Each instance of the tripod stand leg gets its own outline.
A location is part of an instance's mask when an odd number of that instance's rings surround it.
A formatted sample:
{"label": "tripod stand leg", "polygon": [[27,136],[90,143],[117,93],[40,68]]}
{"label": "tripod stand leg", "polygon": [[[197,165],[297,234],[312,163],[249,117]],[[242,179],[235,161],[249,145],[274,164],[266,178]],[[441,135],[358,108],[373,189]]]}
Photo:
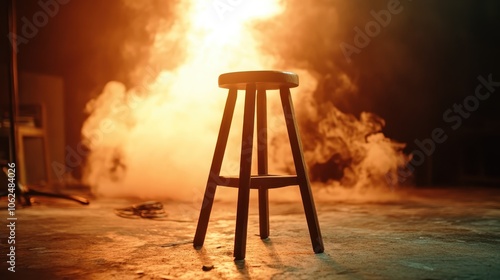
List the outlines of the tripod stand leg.
{"label": "tripod stand leg", "polygon": [[90,203],[88,199],[78,196],[70,195],[58,194],[42,192],[28,189],[29,190],[25,193],[29,196],[40,196],[58,198],[65,199],[77,202],[83,205],[87,205]]}

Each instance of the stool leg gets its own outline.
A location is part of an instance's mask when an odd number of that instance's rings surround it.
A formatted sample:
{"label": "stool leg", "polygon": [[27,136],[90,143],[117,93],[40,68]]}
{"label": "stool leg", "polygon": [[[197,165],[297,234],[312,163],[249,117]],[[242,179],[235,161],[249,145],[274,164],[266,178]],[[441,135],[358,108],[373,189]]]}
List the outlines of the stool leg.
{"label": "stool leg", "polygon": [[219,182],[219,177],[226,147],[234,110],[237,96],[237,90],[232,88],[229,92],[225,107],[220,129],[216,144],[214,155],[212,162],[201,208],[196,231],[193,243],[194,247],[201,247],[204,242],[207,230],[214,199],[216,188]]}
{"label": "stool leg", "polygon": [[301,194],[311,240],[314,252],[317,253],[321,253],[324,251],[324,247],[316,212],[305,163],[303,158],[302,145],[300,139],[289,88],[280,88],[280,95],[288,132],[290,142],[294,161]]}
{"label": "stool leg", "polygon": [[239,184],[237,210],[235,235],[234,248],[234,256],[236,260],[241,260],[245,258],[249,205],[249,201],[251,178],[251,167],[253,143],[254,122],[255,114],[255,84],[247,84],[245,99],[244,114],[242,138],[242,146],[240,162]]}
{"label": "stool leg", "polygon": [[[257,134],[258,156],[258,175],[268,175],[268,155],[267,132],[267,111],[266,90],[258,90],[257,97]],[[258,192],[259,214],[259,218],[260,238],[265,240],[269,235],[269,213],[268,190],[267,188],[259,187]]]}

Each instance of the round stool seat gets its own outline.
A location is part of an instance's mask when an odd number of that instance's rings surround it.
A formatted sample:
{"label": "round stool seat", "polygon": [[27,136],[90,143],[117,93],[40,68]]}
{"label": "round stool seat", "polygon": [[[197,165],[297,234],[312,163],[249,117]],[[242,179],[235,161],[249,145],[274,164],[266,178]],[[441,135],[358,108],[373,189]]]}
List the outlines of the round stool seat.
{"label": "round stool seat", "polygon": [[220,88],[232,89],[245,90],[247,84],[255,84],[257,89],[264,90],[277,90],[283,87],[290,88],[297,87],[299,84],[299,79],[297,74],[291,72],[275,71],[245,71],[243,72],[235,72],[225,73],[219,76],[218,83]]}

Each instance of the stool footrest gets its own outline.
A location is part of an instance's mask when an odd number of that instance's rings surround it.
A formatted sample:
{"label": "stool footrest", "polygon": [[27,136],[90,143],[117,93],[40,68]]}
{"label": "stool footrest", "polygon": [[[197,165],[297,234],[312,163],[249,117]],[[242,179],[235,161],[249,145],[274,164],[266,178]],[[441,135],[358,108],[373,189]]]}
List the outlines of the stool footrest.
{"label": "stool footrest", "polygon": [[[257,189],[264,188],[268,189],[277,188],[294,185],[298,185],[298,179],[296,175],[252,175],[251,178],[250,189]],[[220,186],[232,187],[239,188],[239,177],[223,176],[219,176],[218,180],[215,180],[216,184]]]}

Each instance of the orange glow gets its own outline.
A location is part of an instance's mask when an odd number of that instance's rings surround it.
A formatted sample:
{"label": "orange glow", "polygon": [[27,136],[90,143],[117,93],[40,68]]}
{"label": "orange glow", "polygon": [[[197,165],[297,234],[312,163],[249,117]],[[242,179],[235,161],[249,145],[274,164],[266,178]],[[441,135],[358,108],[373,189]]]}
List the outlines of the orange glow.
{"label": "orange glow", "polygon": [[[172,26],[165,25],[155,35],[155,43],[150,51],[149,64],[153,69],[157,62],[168,59],[177,63],[178,67],[152,74],[145,69],[140,69],[143,82],[136,88],[127,89],[122,83],[114,81],[108,83],[99,97],[88,103],[87,110],[90,114],[82,129],[82,135],[91,151],[89,155],[84,180],[97,195],[148,198],[167,198],[185,200],[201,200],[209,170],[227,91],[217,87],[217,76],[225,72],[273,69],[280,64],[279,70],[294,71],[300,76],[300,87],[293,89],[294,101],[299,120],[309,120],[311,135],[301,135],[307,147],[305,156],[309,166],[327,161],[337,152],[340,159],[348,159],[353,163],[344,169],[345,177],[341,184],[357,188],[372,184],[381,185],[386,174],[396,172],[397,166],[403,164],[406,159],[401,152],[402,145],[391,141],[380,134],[381,125],[367,112],[359,120],[352,116],[343,114],[331,104],[319,104],[313,97],[318,84],[315,73],[306,69],[299,69],[289,65],[280,57],[274,57],[260,50],[263,43],[256,40],[258,32],[254,27],[257,22],[271,19],[285,11],[282,1],[259,0],[247,1],[191,1],[180,2],[177,7],[177,16]],[[269,93],[269,103],[270,171],[294,171],[281,110],[275,101],[276,95]],[[239,147],[241,140],[241,118],[242,98],[240,93],[231,131],[227,152],[222,169],[223,174],[239,174]],[[164,57],[171,44],[182,44],[183,53]],[[342,77],[343,88],[356,88],[345,73],[335,73]]]}

